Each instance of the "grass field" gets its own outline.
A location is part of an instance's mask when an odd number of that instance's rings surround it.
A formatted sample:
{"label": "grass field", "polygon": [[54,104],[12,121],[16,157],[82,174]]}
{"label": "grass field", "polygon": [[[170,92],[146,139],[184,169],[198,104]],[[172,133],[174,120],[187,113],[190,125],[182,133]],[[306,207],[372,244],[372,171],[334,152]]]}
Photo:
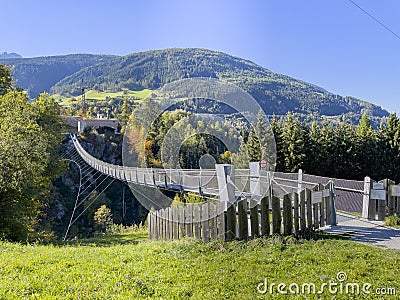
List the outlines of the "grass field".
{"label": "grass field", "polygon": [[[228,243],[216,242],[205,244],[195,240],[187,240],[171,242],[149,241],[146,232],[139,232],[131,234],[118,235],[51,245],[25,245],[6,242],[0,242],[0,299],[268,299],[272,296],[268,293],[263,295],[257,292],[257,286],[267,278],[269,282],[291,284],[315,283],[318,287],[330,279],[337,282],[336,276],[340,271],[347,274],[347,282],[363,284],[369,282],[372,286],[370,291],[374,293],[376,288],[385,288],[392,287],[400,291],[400,284],[398,272],[400,265],[400,252],[365,246],[348,240],[327,238],[314,241],[298,241],[293,238],[261,238],[246,242],[233,241]],[[359,295],[338,294],[336,299],[395,299],[395,296]],[[305,295],[278,295],[275,288],[274,299],[306,299]],[[326,291],[321,295],[307,295],[308,299],[332,299],[332,295]]]}
{"label": "grass field", "polygon": [[[85,94],[87,100],[96,100],[101,101],[106,100],[107,97],[113,98],[126,96],[131,97],[133,97],[141,100],[146,98],[147,97],[151,94],[152,90],[146,89],[142,89],[144,90],[136,91],[128,90],[124,91],[114,92],[103,92],[95,90],[88,90]],[[58,94],[54,94],[53,97],[58,100],[61,100],[60,104],[63,105],[70,105],[71,103],[71,97],[64,97]],[[79,101],[81,100],[81,96],[78,96],[73,98]]]}

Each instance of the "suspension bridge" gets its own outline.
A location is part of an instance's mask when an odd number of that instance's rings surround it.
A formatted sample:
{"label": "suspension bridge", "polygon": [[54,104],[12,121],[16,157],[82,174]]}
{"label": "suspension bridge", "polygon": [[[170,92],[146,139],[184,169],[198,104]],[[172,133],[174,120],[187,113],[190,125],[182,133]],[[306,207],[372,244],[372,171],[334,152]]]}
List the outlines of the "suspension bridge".
{"label": "suspension bridge", "polygon": [[[230,205],[236,211],[232,213],[238,216],[235,225],[233,237],[240,236],[239,227],[240,211],[246,210],[244,219],[246,224],[251,222],[251,203],[257,203],[256,220],[262,219],[262,208],[260,208],[264,194],[271,195],[266,205],[271,212],[274,197],[279,200],[278,209],[283,212],[287,195],[297,195],[301,198],[301,192],[305,190],[319,191],[324,195],[329,185],[332,192],[326,200],[315,204],[311,198],[305,200],[305,208],[307,201],[311,203],[309,208],[302,209],[301,201],[296,204],[296,197],[290,197],[289,205],[292,212],[289,218],[302,225],[302,218],[307,219],[306,214],[310,213],[310,225],[304,219],[304,226],[309,225],[313,228],[323,225],[336,225],[336,211],[359,215],[368,218],[365,214],[366,206],[369,210],[373,207],[379,218],[383,213],[379,214],[380,206],[389,204],[373,198],[373,186],[369,177],[364,181],[358,181],[324,177],[305,174],[300,170],[296,173],[274,172],[260,169],[259,163],[250,163],[250,169],[236,169],[231,165],[217,164],[215,169],[165,169],[132,167],[116,165],[105,162],[93,156],[84,149],[76,135],[71,134],[70,138],[74,147],[71,156],[71,160],[80,166],[80,170],[94,170],[99,174],[112,179],[105,189],[115,180],[120,180],[131,186],[140,186],[150,190],[163,190],[182,193],[194,193],[206,199],[212,199],[216,205],[210,204],[206,207],[190,208],[190,220],[185,219],[186,210],[182,208],[175,210],[169,207],[172,201],[168,203],[154,199],[151,209],[155,211],[152,220],[171,219],[170,231],[166,223],[152,223],[156,234],[171,238],[183,236],[189,232],[202,232],[207,230],[207,239],[218,236],[218,230],[212,231],[211,226],[215,220],[215,229],[219,226],[228,226],[229,220],[226,215]],[[193,227],[186,228],[188,222],[205,224],[205,217],[208,221],[205,229]],[[250,235],[262,232],[257,229],[260,225],[256,222],[257,230],[253,232],[246,226],[246,234]],[[75,208],[70,226],[80,215],[74,217]],[[221,230],[226,237],[226,228]],[[242,208],[240,202],[247,202]],[[196,209],[199,217],[196,222]],[[220,218],[221,214],[225,214],[224,218]],[[291,225],[296,231],[296,225]],[[338,219],[342,220],[339,212]],[[165,231],[159,226],[164,226]]]}

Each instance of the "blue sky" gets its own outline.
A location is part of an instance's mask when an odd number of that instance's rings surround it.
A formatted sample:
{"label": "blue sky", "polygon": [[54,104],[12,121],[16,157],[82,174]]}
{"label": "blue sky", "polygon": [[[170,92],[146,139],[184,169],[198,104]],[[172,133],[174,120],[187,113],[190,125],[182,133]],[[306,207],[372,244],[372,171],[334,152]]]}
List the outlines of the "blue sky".
{"label": "blue sky", "polygon": [[[17,52],[25,57],[77,53],[99,53],[125,55],[133,52],[174,47],[197,47],[218,50],[253,61],[273,71],[289,75],[302,80],[316,84],[334,93],[353,96],[372,102],[394,112],[400,112],[400,40],[358,9],[348,0],[254,0],[172,1],[152,0],[131,1],[125,0],[103,1],[80,0],[58,1],[0,0],[2,26],[1,27],[0,51]],[[353,0],[400,36],[400,0]]]}

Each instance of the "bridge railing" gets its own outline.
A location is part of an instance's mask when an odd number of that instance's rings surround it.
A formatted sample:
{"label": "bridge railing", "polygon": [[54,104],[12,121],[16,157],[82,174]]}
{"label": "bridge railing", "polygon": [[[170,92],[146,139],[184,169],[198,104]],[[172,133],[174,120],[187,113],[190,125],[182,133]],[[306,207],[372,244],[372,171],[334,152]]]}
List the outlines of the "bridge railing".
{"label": "bridge railing", "polygon": [[[71,136],[76,149],[82,158],[90,165],[97,170],[114,178],[133,183],[162,188],[190,192],[196,192],[203,195],[219,196],[219,188],[216,170],[203,169],[199,170],[135,168],[131,167],[112,165],[95,158],[85,151],[75,136]],[[300,169],[298,173],[270,172],[266,175],[258,174],[255,180],[268,189],[271,183],[273,194],[281,198],[286,194],[294,192],[298,192],[305,188],[313,189],[315,185],[319,183],[326,184],[331,180],[335,183],[336,206],[338,210],[349,212],[362,213],[363,199],[365,195],[364,186],[365,182],[324,177],[305,174],[304,175]],[[249,169],[236,169],[233,183],[237,196],[251,196],[251,182],[254,178]]]}

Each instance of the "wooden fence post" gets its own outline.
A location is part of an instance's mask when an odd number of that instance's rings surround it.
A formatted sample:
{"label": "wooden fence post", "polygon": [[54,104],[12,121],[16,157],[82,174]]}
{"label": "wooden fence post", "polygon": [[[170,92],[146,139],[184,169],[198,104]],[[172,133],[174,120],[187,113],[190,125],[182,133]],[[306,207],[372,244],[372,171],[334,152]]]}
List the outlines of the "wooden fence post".
{"label": "wooden fence post", "polygon": [[158,234],[157,239],[161,240],[162,238],[162,219],[160,215],[160,210],[158,210],[155,212],[157,216],[157,228]]}
{"label": "wooden fence post", "polygon": [[378,219],[379,221],[383,221],[385,219],[386,215],[386,209],[388,198],[388,179],[385,179],[379,182],[383,183],[385,191],[386,191],[386,199],[384,200],[377,200],[378,204]]}
{"label": "wooden fence post", "polygon": [[289,194],[285,194],[283,200],[283,226],[284,230],[283,234],[286,235],[290,235],[292,234],[293,222],[292,205],[292,202]]}
{"label": "wooden fence post", "polygon": [[396,201],[396,213],[399,217],[400,215],[400,197],[396,196],[398,197],[395,197]]}
{"label": "wooden fence post", "polygon": [[221,241],[225,241],[225,235],[226,229],[225,225],[226,213],[224,209],[224,205],[226,205],[222,202],[219,202],[218,205],[218,215],[217,219],[218,227],[218,236]]}
{"label": "wooden fence post", "polygon": [[305,189],[300,192],[300,227],[301,231],[304,231],[306,228],[306,191]]}
{"label": "wooden fence post", "polygon": [[197,239],[201,239],[201,208],[199,204],[195,204],[193,205],[194,215],[193,223],[194,227],[194,235]]}
{"label": "wooden fence post", "polygon": [[254,238],[258,236],[259,236],[259,221],[258,204],[256,200],[251,199],[249,200],[250,206],[250,215],[251,233],[251,237]]}
{"label": "wooden fence post", "polygon": [[274,196],[272,196],[272,233],[275,234],[281,234],[281,224],[282,220],[281,213],[280,200],[278,197]]}
{"label": "wooden fence post", "polygon": [[298,193],[294,193],[292,194],[293,198],[293,205],[294,209],[293,211],[294,215],[293,219],[294,223],[294,232],[297,236],[299,233],[299,198],[299,194]]}
{"label": "wooden fence post", "polygon": [[223,211],[226,212],[226,218],[224,222],[223,222],[226,228],[224,231],[226,235],[225,240],[229,241],[235,239],[236,235],[236,214],[235,201],[236,199],[234,182],[235,170],[233,165],[225,164],[216,164],[216,169],[220,201],[224,204]]}
{"label": "wooden fence post", "polygon": [[152,212],[149,212],[148,216],[149,232],[149,239],[153,239],[153,223]]}
{"label": "wooden fence post", "polygon": [[175,240],[179,239],[179,219],[178,210],[178,206],[174,206],[176,207],[173,207],[172,212],[173,220],[172,218],[173,228],[173,239]]}
{"label": "wooden fence post", "polygon": [[187,204],[186,207],[185,222],[187,223],[185,224],[186,230],[186,236],[189,237],[193,237],[193,204]]}
{"label": "wooden fence post", "polygon": [[167,210],[168,229],[168,239],[173,239],[173,213],[171,207],[168,207]]}
{"label": "wooden fence post", "polygon": [[[325,225],[325,200],[323,196],[322,199],[322,200],[319,205],[320,212],[319,215],[319,225],[320,227],[324,227]],[[320,183],[319,184],[319,192],[320,190],[323,194],[324,189],[324,185]]]}
{"label": "wooden fence post", "polygon": [[239,234],[238,238],[241,240],[246,239],[247,241],[248,237],[248,226],[247,207],[247,199],[243,199],[237,202],[238,209],[238,220]]}
{"label": "wooden fence post", "polygon": [[201,233],[203,242],[208,242],[210,241],[209,230],[209,214],[208,203],[204,203],[202,206],[201,221],[201,226],[202,228]]}
{"label": "wooden fence post", "polygon": [[[318,203],[312,203],[313,221],[313,227],[314,229],[318,229],[319,227],[320,220],[319,216]],[[317,186],[313,188],[313,191],[319,191],[320,188],[318,184]],[[312,201],[312,195],[311,197],[311,203]]]}
{"label": "wooden fence post", "polygon": [[392,197],[391,194],[391,186],[395,184],[396,183],[392,180],[388,179],[387,185],[388,201],[387,206],[388,204],[388,214],[389,216],[394,215],[395,209],[395,197]]}
{"label": "wooden fence post", "polygon": [[302,169],[299,169],[298,172],[298,184],[297,191],[299,195],[302,190],[303,174],[303,173]]}
{"label": "wooden fence post", "polygon": [[179,228],[180,228],[179,232],[179,236],[180,238],[184,238],[186,236],[185,233],[185,210],[184,206],[179,206]]}
{"label": "wooden fence post", "polygon": [[210,227],[210,238],[211,240],[215,240],[217,237],[217,227],[218,229],[217,222],[217,208],[215,204],[214,203],[210,203],[209,206],[209,211],[210,223],[209,221]]}
{"label": "wooden fence post", "polygon": [[261,213],[261,234],[262,236],[266,236],[270,235],[270,224],[269,205],[269,196],[268,196],[261,198],[261,205],[260,203]]}
{"label": "wooden fence post", "polygon": [[329,200],[330,202],[330,216],[329,221],[331,226],[333,226],[337,225],[336,213],[335,194],[335,185],[333,181],[332,181],[329,186],[330,194]]}
{"label": "wooden fence post", "polygon": [[370,196],[371,192],[371,178],[367,176],[364,180],[364,192],[363,199],[362,214],[362,218],[365,219],[371,219],[369,220],[375,219],[375,209],[374,205],[375,201],[372,200]]}
{"label": "wooden fence post", "polygon": [[226,240],[229,241],[230,241],[236,238],[236,209],[235,204],[232,204],[227,208],[226,213]]}
{"label": "wooden fence post", "polygon": [[312,199],[312,194],[311,190],[307,189],[305,191],[305,196],[307,215],[307,227],[310,229],[314,228],[313,227],[312,214],[313,216],[312,205],[311,201]]}

